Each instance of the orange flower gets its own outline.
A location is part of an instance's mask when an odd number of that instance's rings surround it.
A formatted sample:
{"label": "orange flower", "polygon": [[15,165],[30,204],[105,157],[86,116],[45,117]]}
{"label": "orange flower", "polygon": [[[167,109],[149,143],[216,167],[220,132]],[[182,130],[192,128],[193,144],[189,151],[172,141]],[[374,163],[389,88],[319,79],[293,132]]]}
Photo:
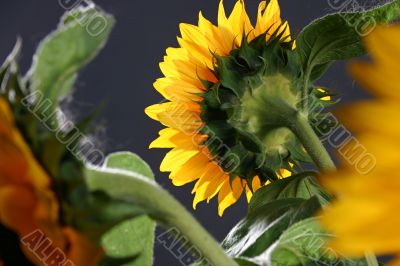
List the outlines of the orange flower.
{"label": "orange flower", "polygon": [[[22,239],[22,249],[29,259],[39,265],[46,264],[45,259],[54,255],[53,251],[58,248],[58,252],[64,255],[78,265],[95,265],[103,251],[91,243],[86,238],[69,228],[64,228],[59,222],[59,205],[55,194],[51,189],[51,179],[35,158],[32,152],[14,123],[13,116],[7,102],[0,96],[0,222],[18,234]],[[35,232],[41,234],[40,238],[28,238],[35,236]],[[28,244],[36,243],[34,247]]]}

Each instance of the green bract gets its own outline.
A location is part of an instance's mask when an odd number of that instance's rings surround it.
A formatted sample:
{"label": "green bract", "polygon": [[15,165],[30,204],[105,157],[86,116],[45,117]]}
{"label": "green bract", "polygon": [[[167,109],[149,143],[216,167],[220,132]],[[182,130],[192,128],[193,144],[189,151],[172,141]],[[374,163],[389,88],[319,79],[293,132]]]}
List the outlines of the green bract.
{"label": "green bract", "polygon": [[[204,143],[226,172],[230,173],[232,179],[237,176],[246,180],[250,187],[255,176],[259,176],[262,182],[277,180],[278,171],[285,169],[295,172],[293,165],[297,166],[305,162],[317,161],[322,154],[311,149],[306,136],[313,127],[317,135],[329,131],[331,127],[336,126],[322,110],[333,103],[330,99],[332,93],[314,84],[335,61],[347,59],[364,54],[360,36],[379,23],[388,22],[399,17],[400,4],[398,0],[386,5],[370,10],[354,13],[341,13],[329,15],[313,22],[300,33],[295,42],[284,42],[290,36],[283,36],[283,30],[277,30],[266,43],[265,34],[258,37],[249,43],[244,37],[240,48],[234,49],[229,56],[220,56],[214,53],[215,61],[214,73],[218,79],[217,83],[204,82],[208,90],[203,95],[201,119],[206,125],[201,132],[213,136]],[[237,163],[227,163],[227,158],[240,158]],[[318,165],[332,169],[332,164]]]}
{"label": "green bract", "polygon": [[[216,63],[215,72],[220,82],[214,84],[208,84],[208,91],[203,95],[205,100],[201,103],[202,107],[202,119],[207,126],[203,129],[204,133],[212,132],[229,148],[221,152],[219,144],[213,140],[204,142],[216,158],[225,158],[234,155],[240,158],[240,164],[232,168],[224,167],[233,177],[237,176],[247,180],[250,185],[254,176],[259,176],[263,182],[277,179],[277,173],[282,169],[287,169],[293,171],[291,164],[298,165],[303,162],[312,162],[300,143],[291,129],[293,122],[300,111],[302,83],[299,62],[292,48],[293,42],[282,42],[282,34],[274,34],[267,43],[265,34],[248,43],[244,37],[241,47],[232,51],[230,55],[225,57],[215,55]],[[325,105],[326,104],[320,99],[328,95],[315,89],[310,91],[313,98]],[[222,162],[222,167],[226,166]]]}

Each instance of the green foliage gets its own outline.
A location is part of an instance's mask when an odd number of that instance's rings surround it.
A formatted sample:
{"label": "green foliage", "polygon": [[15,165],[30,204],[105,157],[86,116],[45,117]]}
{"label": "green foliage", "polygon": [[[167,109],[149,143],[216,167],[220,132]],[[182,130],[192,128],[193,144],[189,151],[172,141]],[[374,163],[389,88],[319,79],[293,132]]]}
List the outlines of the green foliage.
{"label": "green foliage", "polygon": [[360,266],[367,265],[366,260],[347,259],[342,257],[333,250],[326,248],[326,244],[332,236],[325,232],[313,216],[319,211],[321,206],[318,199],[315,196],[307,200],[298,198],[291,198],[281,199],[269,202],[252,203],[251,207],[247,216],[234,227],[222,244],[229,255],[235,258],[239,265],[244,266],[259,266],[264,265],[279,266],[283,265],[288,266],[333,265]]}
{"label": "green foliage", "polygon": [[257,205],[257,207],[250,210],[246,218],[239,222],[231,231],[225,239],[222,244],[227,253],[233,257],[252,258],[259,256],[278,239],[285,230],[293,224],[311,216],[321,207],[316,197],[308,200],[300,199],[287,199],[279,200],[262,205]]}
{"label": "green foliage", "polygon": [[[38,91],[46,98],[53,103],[48,111],[50,113],[58,107],[59,100],[69,92],[77,76],[77,72],[84,66],[94,58],[105,44],[114,24],[113,17],[94,6],[90,6],[86,8],[81,7],[73,10],[66,14],[62,19],[57,29],[42,41],[36,53],[32,67],[26,78],[31,85],[33,92]],[[100,28],[95,31],[91,28],[96,23],[101,21],[105,28]]]}
{"label": "green foliage", "polygon": [[[126,221],[118,225],[103,236],[103,246],[106,250],[107,254],[114,257],[128,257],[137,254],[139,255],[133,262],[123,265],[141,266],[152,265],[153,257],[153,246],[154,238],[155,222],[146,216],[142,216]],[[137,155],[129,153],[116,153],[109,156],[104,164],[107,168],[124,170],[139,174],[154,180],[154,176],[149,166],[141,159]]]}
{"label": "green foliage", "polygon": [[333,250],[326,247],[326,244],[333,236],[324,231],[318,222],[316,218],[310,218],[301,221],[289,227],[273,245],[265,252],[269,254],[268,258],[271,266],[280,265],[290,266],[329,265],[360,266],[364,266],[369,264],[364,260],[358,259],[350,259],[344,258]]}
{"label": "green foliage", "polygon": [[400,1],[396,0],[392,2],[374,9],[360,12],[350,13],[338,13],[325,16],[316,20],[303,29],[296,40],[297,47],[295,51],[299,59],[304,74],[304,78],[313,81],[319,78],[327,69],[332,63],[338,60],[346,60],[366,54],[362,42],[362,36],[369,33],[378,24],[390,22],[400,17]]}
{"label": "green foliage", "polygon": [[[106,42],[115,20],[112,17],[94,6],[84,8],[80,7],[69,12],[62,19],[58,29],[45,38],[34,57],[34,64],[25,79],[21,78],[17,61],[20,53],[21,44],[19,39],[13,51],[0,69],[1,96],[9,100],[17,125],[38,160],[51,176],[54,189],[60,200],[60,223],[72,227],[97,244],[103,244],[107,253],[100,265],[108,266],[117,265],[152,265],[154,231],[155,223],[149,218],[142,215],[147,212],[143,208],[120,199],[112,198],[102,190],[88,191],[83,172],[84,166],[83,157],[79,155],[79,145],[83,137],[90,134],[90,127],[98,112],[97,111],[76,124],[73,130],[64,128],[65,120],[59,118],[52,113],[59,108],[60,103],[64,96],[69,93],[78,71],[97,55]],[[106,163],[109,169],[121,169],[139,174],[150,179],[155,179],[151,169],[136,155],[120,153],[109,157]],[[90,21],[99,17],[107,23],[98,35],[94,35],[89,27]],[[61,142],[60,135],[65,139],[73,139],[77,129],[81,135],[72,142]],[[44,102],[52,103],[44,108],[35,109]]]}
{"label": "green foliage", "polygon": [[249,209],[252,210],[258,208],[258,207],[275,201],[276,200],[291,198],[309,199],[315,196],[319,201],[321,205],[326,205],[330,201],[330,197],[320,186],[315,178],[315,173],[311,172],[302,172],[304,173],[297,174],[284,179],[278,180],[267,186],[260,188],[253,196],[252,200],[249,205]]}

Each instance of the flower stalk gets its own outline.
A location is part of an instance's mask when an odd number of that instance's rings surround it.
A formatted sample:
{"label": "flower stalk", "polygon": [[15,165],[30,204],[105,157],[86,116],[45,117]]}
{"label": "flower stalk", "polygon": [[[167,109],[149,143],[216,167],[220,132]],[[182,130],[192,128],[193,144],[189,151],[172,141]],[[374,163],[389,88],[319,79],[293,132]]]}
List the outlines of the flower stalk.
{"label": "flower stalk", "polygon": [[299,139],[307,152],[320,170],[326,172],[335,171],[336,167],[325,147],[323,145],[313,129],[310,124],[306,116],[300,112],[299,112],[291,124],[291,129],[296,135]]}
{"label": "flower stalk", "polygon": [[202,258],[206,258],[212,265],[225,266],[239,266],[236,262],[226,254],[222,248],[218,243],[203,227],[173,196],[156,183],[136,173],[104,168],[98,169],[89,167],[86,171],[87,182],[89,189],[93,191],[100,190],[105,190],[111,197],[130,202],[138,207],[143,213],[148,215],[166,228],[176,228],[182,235],[186,236],[189,241],[195,248],[201,252]]}

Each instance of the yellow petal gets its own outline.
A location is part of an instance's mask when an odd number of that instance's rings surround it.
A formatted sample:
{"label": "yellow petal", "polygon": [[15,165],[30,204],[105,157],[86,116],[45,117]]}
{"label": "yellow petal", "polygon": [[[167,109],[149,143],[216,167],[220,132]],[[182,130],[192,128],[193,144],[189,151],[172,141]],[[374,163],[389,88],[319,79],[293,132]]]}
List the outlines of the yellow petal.
{"label": "yellow petal", "polygon": [[160,166],[160,171],[164,172],[168,172],[175,171],[175,169],[179,168],[184,164],[191,158],[200,152],[195,146],[192,150],[175,148],[168,152],[162,162]]}
{"label": "yellow petal", "polygon": [[201,79],[216,83],[217,79],[213,73],[205,66],[197,66],[189,61],[181,61],[177,60],[175,61],[169,61],[160,63],[160,68],[163,73],[166,77],[174,77],[191,83],[198,87],[203,86],[199,78],[200,77]]}
{"label": "yellow petal", "polygon": [[235,40],[237,47],[240,47],[242,41],[243,35],[244,34],[248,35],[247,34],[253,30],[253,26],[252,26],[249,18],[246,11],[244,1],[240,0],[241,1],[237,1],[231,14],[228,20],[230,24],[234,34]]}
{"label": "yellow petal", "polygon": [[160,136],[150,144],[149,148],[173,148],[177,146],[175,145],[177,144],[173,143],[172,139],[174,136],[182,134],[180,131],[171,128],[168,128],[161,130],[159,133]]}
{"label": "yellow petal", "polygon": [[364,132],[383,134],[388,137],[396,138],[397,139],[400,134],[400,124],[393,121],[393,117],[400,117],[400,110],[399,106],[395,101],[382,100],[380,101],[363,101],[351,104],[351,106],[341,108],[338,112],[336,112],[339,117],[341,122],[346,125],[347,128],[357,133]]}
{"label": "yellow petal", "polygon": [[229,179],[225,181],[225,182],[221,188],[221,189],[218,196],[218,204],[219,202],[218,210],[219,216],[221,216],[222,217],[225,210],[232,205],[237,202],[237,201],[240,197],[244,189],[243,185],[240,178],[236,177],[232,182],[232,188]]}
{"label": "yellow petal", "polygon": [[[210,48],[207,38],[205,37],[198,27],[189,24],[181,23],[180,26],[180,30],[183,39],[191,42],[196,44],[204,49],[209,50]],[[215,47],[211,47],[211,49],[213,48]]]}
{"label": "yellow petal", "polygon": [[178,170],[171,172],[170,177],[172,180],[174,185],[177,186],[181,186],[189,183],[194,181],[198,179],[203,175],[206,170],[206,166],[209,162],[210,159],[205,155],[201,152],[194,156],[190,159]]}
{"label": "yellow petal", "polygon": [[280,8],[277,0],[271,0],[269,4],[267,6],[265,1],[262,1],[259,6],[258,10],[258,14],[257,23],[255,29],[255,35],[256,37],[268,31],[269,35],[273,33],[281,26],[282,22],[280,16]]}
{"label": "yellow petal", "polygon": [[357,63],[352,64],[350,68],[352,75],[367,89],[375,96],[400,101],[400,95],[398,92],[398,85],[400,81],[400,77],[397,73],[392,70],[382,66],[363,63]]}
{"label": "yellow petal", "polygon": [[224,7],[223,0],[221,0],[219,5],[218,14],[218,28],[221,33],[222,36],[224,36],[223,42],[225,47],[228,47],[229,50],[232,50],[234,44],[234,40],[235,36],[234,35],[233,30],[226,16]]}
{"label": "yellow petal", "polygon": [[211,52],[216,53],[223,56],[229,54],[231,50],[231,44],[227,44],[222,33],[219,29],[203,16],[201,12],[199,14],[199,28],[206,38],[207,38]]}
{"label": "yellow petal", "polygon": [[197,103],[185,102],[168,102],[161,104],[157,104],[150,106],[145,109],[145,113],[151,118],[155,120],[159,121],[164,125],[178,130],[183,132],[187,134],[191,134],[199,129],[202,124],[200,116],[200,107]]}
{"label": "yellow petal", "polygon": [[375,28],[372,34],[368,34],[364,39],[365,44],[375,60],[378,65],[384,65],[391,69],[397,69],[399,64],[398,59],[400,56],[400,37],[399,33],[400,27],[399,25],[391,27],[379,27]]}
{"label": "yellow petal", "polygon": [[208,169],[196,184],[194,190],[192,191],[196,193],[193,202],[193,207],[195,210],[198,203],[207,199],[208,202],[219,192],[226,180],[229,180],[229,176],[222,171],[220,167],[214,164],[214,167],[211,163],[211,165]]}
{"label": "yellow petal", "polygon": [[158,80],[153,84],[157,91],[167,99],[171,101],[175,101],[177,102],[181,101],[181,98],[177,98],[168,91],[171,87],[172,88],[176,90],[180,90],[186,93],[197,94],[204,92],[205,89],[204,89],[201,84],[201,87],[197,87],[193,84],[179,79],[170,77],[171,78],[164,78],[166,77],[158,79]]}

